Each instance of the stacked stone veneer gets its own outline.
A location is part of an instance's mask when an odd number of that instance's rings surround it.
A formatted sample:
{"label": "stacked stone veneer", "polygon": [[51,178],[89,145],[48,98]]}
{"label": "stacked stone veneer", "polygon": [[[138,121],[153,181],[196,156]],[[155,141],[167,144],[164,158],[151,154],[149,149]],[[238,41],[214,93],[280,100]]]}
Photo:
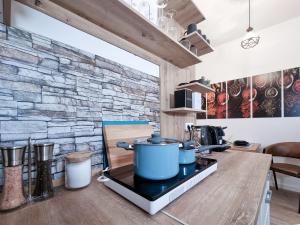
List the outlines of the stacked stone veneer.
{"label": "stacked stone veneer", "polygon": [[[95,55],[80,50],[50,39],[18,29],[4,26],[0,23],[0,140],[2,145],[21,145],[26,144],[26,140],[30,136],[37,142],[55,142],[54,160],[52,170],[54,180],[62,177],[64,169],[63,156],[67,153],[89,149],[94,152],[92,163],[94,167],[102,164],[102,152],[103,148],[102,125],[102,120],[149,120],[158,126],[159,120],[159,78],[143,73]],[[3,172],[0,167],[0,181]]]}

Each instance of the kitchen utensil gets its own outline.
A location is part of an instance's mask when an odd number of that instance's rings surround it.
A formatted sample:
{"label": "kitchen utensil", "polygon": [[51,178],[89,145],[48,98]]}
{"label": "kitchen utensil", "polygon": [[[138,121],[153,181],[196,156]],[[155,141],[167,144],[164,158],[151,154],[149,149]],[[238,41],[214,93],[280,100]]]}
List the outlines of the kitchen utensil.
{"label": "kitchen utensil", "polygon": [[206,79],[204,82],[204,83],[206,86],[210,85],[210,80]]}
{"label": "kitchen utensil", "polygon": [[184,142],[183,146],[179,151],[179,164],[187,164],[194,163],[196,159],[195,154],[195,152],[194,141],[186,141],[188,142]]}
{"label": "kitchen utensil", "polygon": [[189,40],[185,38],[182,38],[180,41],[180,42],[185,48],[190,49],[191,44]]}
{"label": "kitchen utensil", "polygon": [[158,20],[157,18],[158,25],[163,31],[167,31],[168,19],[165,14],[164,9],[167,5],[168,4],[168,0],[155,0],[156,5],[158,9]]}
{"label": "kitchen utensil", "polygon": [[[134,152],[132,151],[121,151],[116,145],[117,142],[122,140],[132,144],[134,143],[134,140],[144,138],[149,138],[153,132],[153,127],[149,125],[143,121],[112,121],[112,123],[108,123],[104,120],[103,129],[104,137],[104,141],[106,149],[108,161],[108,165],[104,166],[111,168],[109,169],[121,167],[127,165],[133,164]],[[140,123],[143,122],[143,124]]]}
{"label": "kitchen utensil", "polygon": [[168,21],[168,28],[167,30],[168,34],[176,40],[178,40],[178,31],[176,23],[174,19],[174,17],[176,14],[176,10],[174,9],[169,9],[167,12],[167,16],[169,20]]}
{"label": "kitchen utensil", "polygon": [[37,201],[53,197],[54,193],[52,181],[51,169],[52,165],[52,158],[54,146],[54,143],[41,143],[39,144],[35,144],[33,145],[35,156],[37,175],[35,188],[33,194],[33,198],[36,202]]}
{"label": "kitchen utensil", "polygon": [[139,10],[138,10],[146,19],[150,20],[150,5],[148,0],[139,0],[138,7]]}
{"label": "kitchen utensil", "polygon": [[3,189],[0,196],[0,210],[2,211],[14,209],[21,206],[26,203],[26,199],[24,195],[22,176],[23,162],[26,149],[26,146],[16,146],[12,147],[0,147],[1,150],[3,162],[4,176]]}
{"label": "kitchen utensil", "polygon": [[190,47],[190,51],[196,55],[197,55],[198,50],[197,50],[196,46],[192,45]]}
{"label": "kitchen utensil", "polygon": [[92,174],[91,167],[91,158],[92,152],[90,151],[80,151],[82,152],[77,152],[71,153],[65,156],[65,187],[69,189],[76,189],[85,187],[89,185],[91,181],[91,172]]}
{"label": "kitchen utensil", "polygon": [[187,35],[196,31],[198,31],[197,24],[192,23],[194,24],[189,24],[187,28],[187,31],[183,34],[187,34]]}
{"label": "kitchen utensil", "polygon": [[199,83],[204,84],[205,78],[204,76],[201,76],[200,80],[199,78]]}
{"label": "kitchen utensil", "polygon": [[117,147],[126,149],[134,151],[134,168],[135,174],[143,178],[153,180],[162,180],[171,178],[177,175],[179,170],[179,142],[173,139],[161,138],[159,134],[153,133],[150,139],[144,140],[146,139],[135,140],[133,146],[126,142],[118,142]]}

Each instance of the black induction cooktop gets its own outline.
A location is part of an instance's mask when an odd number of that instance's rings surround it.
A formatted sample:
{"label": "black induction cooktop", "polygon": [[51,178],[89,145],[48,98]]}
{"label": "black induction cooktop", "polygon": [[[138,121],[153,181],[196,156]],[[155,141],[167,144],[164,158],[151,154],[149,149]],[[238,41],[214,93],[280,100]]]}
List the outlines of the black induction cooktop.
{"label": "black induction cooktop", "polygon": [[173,178],[165,180],[157,181],[144,179],[134,174],[134,169],[133,165],[130,165],[110,170],[104,173],[105,176],[110,179],[129,189],[139,195],[151,201],[154,201],[186,181],[218,162],[217,160],[205,158],[199,158],[195,163],[183,165],[180,165],[179,171],[178,175]]}

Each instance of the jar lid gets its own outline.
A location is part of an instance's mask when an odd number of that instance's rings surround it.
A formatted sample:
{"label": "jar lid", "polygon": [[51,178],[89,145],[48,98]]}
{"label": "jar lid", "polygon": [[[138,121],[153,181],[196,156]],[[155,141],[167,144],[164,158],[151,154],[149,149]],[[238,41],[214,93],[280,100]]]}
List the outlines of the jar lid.
{"label": "jar lid", "polygon": [[88,151],[74,152],[69,154],[65,156],[65,158],[68,162],[73,163],[82,162],[90,158],[92,154],[92,152],[87,150]]}

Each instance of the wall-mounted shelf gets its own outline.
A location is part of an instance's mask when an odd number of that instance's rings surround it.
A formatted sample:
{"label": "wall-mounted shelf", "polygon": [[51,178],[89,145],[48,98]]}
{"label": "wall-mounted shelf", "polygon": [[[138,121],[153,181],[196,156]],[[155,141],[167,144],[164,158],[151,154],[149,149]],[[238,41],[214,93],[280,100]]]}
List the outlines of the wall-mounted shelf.
{"label": "wall-mounted shelf", "polygon": [[[151,53],[181,68],[184,68],[201,62],[201,60],[194,54],[181,45],[178,41],[172,38],[161,30],[135,10],[130,7],[122,0],[115,0],[111,1],[105,0],[74,0],[70,1],[60,0],[51,0],[52,2],[90,21],[100,27],[105,29]],[[181,2],[177,0],[173,2]]]}
{"label": "wall-mounted shelf", "polygon": [[205,85],[201,84],[197,82],[193,82],[195,83],[184,84],[186,85],[177,86],[176,89],[181,89],[186,88],[190,89],[195,92],[199,92],[203,94],[209,92],[214,92],[214,89],[211,88]]}
{"label": "wall-mounted shelf", "polygon": [[180,108],[172,108],[167,110],[163,110],[163,112],[168,113],[180,113],[184,114],[189,113],[202,113],[207,111],[203,110],[191,108],[188,108],[182,107]]}
{"label": "wall-mounted shelf", "polygon": [[196,31],[194,32],[189,34],[183,37],[184,38],[188,39],[190,41],[191,45],[194,45],[197,49],[197,55],[200,56],[214,51],[214,50],[206,40]]}
{"label": "wall-mounted shelf", "polygon": [[176,10],[176,14],[174,18],[177,22],[180,25],[184,28],[185,28],[190,24],[194,23],[196,24],[206,19],[199,9],[194,3],[192,0],[169,0],[167,5],[166,10],[170,9],[174,9]]}

